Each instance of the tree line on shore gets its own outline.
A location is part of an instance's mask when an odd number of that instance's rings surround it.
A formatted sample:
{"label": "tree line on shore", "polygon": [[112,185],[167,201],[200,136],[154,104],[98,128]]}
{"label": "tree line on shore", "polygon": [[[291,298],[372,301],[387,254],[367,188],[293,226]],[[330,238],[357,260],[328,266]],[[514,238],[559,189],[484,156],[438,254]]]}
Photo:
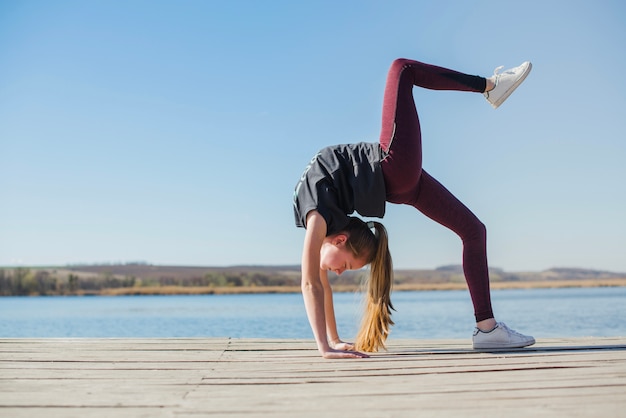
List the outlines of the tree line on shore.
{"label": "tree line on shore", "polygon": [[[300,266],[272,266],[212,267],[156,266],[143,263],[92,265],[57,267],[34,267],[0,268],[0,296],[40,296],[118,294],[219,293],[273,292],[297,291],[300,285]],[[532,288],[532,283],[544,282],[548,284],[564,281],[563,285],[583,284],[599,286],[626,284],[626,274],[583,269],[555,268],[540,272],[510,273],[494,267],[490,272],[490,279],[493,284],[525,284]],[[465,280],[461,266],[441,266],[433,270],[398,270],[394,272],[394,288],[408,290],[418,290],[464,288]],[[366,270],[346,272],[332,279],[333,287],[347,291],[359,288],[368,274]]]}
{"label": "tree line on shore", "polygon": [[291,277],[284,275],[259,272],[207,272],[202,275],[196,275],[188,277],[164,276],[147,278],[130,275],[121,276],[110,272],[105,272],[98,274],[84,274],[65,270],[20,268],[11,269],[0,269],[0,296],[42,296],[88,294],[97,294],[107,289],[158,287],[172,286],[179,287],[208,287],[213,288],[236,287],[273,286],[299,286],[300,282],[299,277]]}

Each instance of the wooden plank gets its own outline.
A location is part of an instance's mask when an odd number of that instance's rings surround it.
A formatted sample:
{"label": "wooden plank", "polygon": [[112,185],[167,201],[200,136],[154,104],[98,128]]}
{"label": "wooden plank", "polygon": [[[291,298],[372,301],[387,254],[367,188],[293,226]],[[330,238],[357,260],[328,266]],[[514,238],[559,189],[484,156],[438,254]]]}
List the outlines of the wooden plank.
{"label": "wooden plank", "polygon": [[546,339],[527,349],[488,352],[471,350],[465,340],[399,340],[390,342],[389,351],[375,354],[368,360],[325,360],[320,358],[311,340],[225,339],[0,339],[0,417],[144,417],[195,417],[199,416],[256,417],[326,416],[403,417],[421,414],[429,416],[592,416],[623,417],[626,410],[626,338]]}

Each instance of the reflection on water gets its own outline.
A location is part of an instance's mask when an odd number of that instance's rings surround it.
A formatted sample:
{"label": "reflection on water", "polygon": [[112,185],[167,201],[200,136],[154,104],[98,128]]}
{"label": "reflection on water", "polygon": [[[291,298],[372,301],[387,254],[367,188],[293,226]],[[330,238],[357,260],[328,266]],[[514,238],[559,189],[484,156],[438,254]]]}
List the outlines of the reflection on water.
{"label": "reflection on water", "polygon": [[[261,295],[130,296],[114,297],[0,297],[0,337],[224,337],[247,338],[312,338],[301,296],[297,294],[268,294]],[[626,288],[590,288],[586,289],[552,289],[498,290],[492,291],[492,300],[497,319],[504,321],[511,327],[539,338],[589,336],[626,336]],[[467,291],[429,291],[425,292],[395,292],[392,299],[396,310],[393,315],[395,324],[390,338],[469,338],[474,325],[472,306]],[[357,332],[361,306],[361,295],[353,293],[338,293],[334,299],[340,335],[347,340]]]}

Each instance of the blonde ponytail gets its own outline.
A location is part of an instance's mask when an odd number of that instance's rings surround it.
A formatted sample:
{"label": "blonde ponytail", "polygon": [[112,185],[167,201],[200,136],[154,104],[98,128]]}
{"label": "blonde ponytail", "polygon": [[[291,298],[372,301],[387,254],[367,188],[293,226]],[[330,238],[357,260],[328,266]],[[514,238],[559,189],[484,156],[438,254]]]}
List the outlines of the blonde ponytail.
{"label": "blonde ponytail", "polygon": [[394,324],[391,318],[391,311],[393,307],[390,297],[393,279],[392,259],[388,247],[388,236],[385,228],[380,222],[363,222],[360,218],[350,217],[348,225],[343,230],[348,236],[347,244],[355,256],[366,260],[366,264],[370,264],[370,274],[365,293],[365,310],[360,330],[356,338],[355,349],[362,351],[373,352],[385,347],[384,343],[390,331],[390,327]]}
{"label": "blonde ponytail", "polygon": [[365,298],[365,310],[360,329],[357,335],[354,348],[359,351],[374,352],[385,347],[385,342],[390,332],[390,328],[394,323],[391,318],[391,312],[394,308],[391,302],[391,294],[393,279],[392,259],[388,247],[388,237],[385,227],[377,222],[373,222],[376,232],[377,244],[371,263]]}

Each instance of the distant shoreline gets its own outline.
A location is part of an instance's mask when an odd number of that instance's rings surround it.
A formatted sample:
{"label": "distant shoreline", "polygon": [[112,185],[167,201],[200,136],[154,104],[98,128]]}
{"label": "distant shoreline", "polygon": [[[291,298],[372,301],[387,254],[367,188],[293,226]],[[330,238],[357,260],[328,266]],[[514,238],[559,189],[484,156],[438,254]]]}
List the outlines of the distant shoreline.
{"label": "distant shoreline", "polygon": [[[211,294],[218,295],[241,294],[274,294],[297,293],[301,291],[299,286],[251,286],[209,287],[201,286],[197,287],[189,286],[152,286],[150,287],[140,287],[105,289],[94,292],[77,292],[76,295],[113,296],[168,295],[192,295]],[[589,280],[560,280],[491,282],[491,290],[514,289],[580,288],[611,287],[626,287],[626,277],[617,279]],[[422,291],[463,290],[467,289],[467,284],[461,283],[444,283],[402,284],[394,286],[393,290],[397,292],[408,291]],[[335,292],[358,292],[362,287],[355,285],[337,285],[332,287]]]}
{"label": "distant shoreline", "polygon": [[[164,266],[140,264],[94,265],[60,267],[0,268],[0,296],[57,296],[82,295],[86,296],[147,295],[252,294],[300,293],[301,272],[299,266],[246,266],[222,268],[208,267]],[[508,272],[493,267],[489,272],[492,289],[570,288],[575,287],[626,287],[626,273],[570,268],[554,268],[540,272]],[[440,267],[434,270],[394,270],[394,291],[463,290],[467,288],[462,266],[455,265]],[[330,281],[335,292],[354,292],[359,291],[366,276],[364,271],[351,271],[338,276],[331,276]]]}

